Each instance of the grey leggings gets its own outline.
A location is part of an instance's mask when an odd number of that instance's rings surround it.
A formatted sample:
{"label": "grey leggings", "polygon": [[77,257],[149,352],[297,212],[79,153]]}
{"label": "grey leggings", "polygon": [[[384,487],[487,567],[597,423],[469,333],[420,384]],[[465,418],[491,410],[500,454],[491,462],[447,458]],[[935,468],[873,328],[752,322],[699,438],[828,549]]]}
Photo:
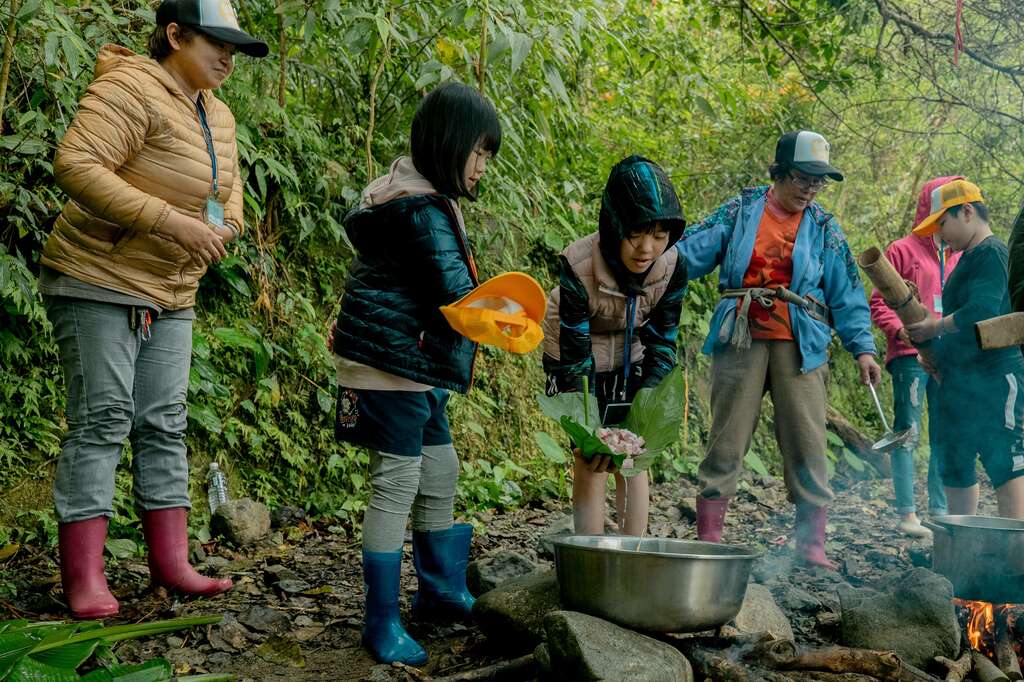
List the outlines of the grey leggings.
{"label": "grey leggings", "polygon": [[372,451],[370,459],[372,494],[364,519],[363,532],[363,549],[372,552],[392,552],[400,550],[404,542],[406,525],[411,511],[413,529],[419,531],[445,530],[453,526],[453,502],[459,469],[458,459],[453,444],[423,446],[421,457],[415,457]]}

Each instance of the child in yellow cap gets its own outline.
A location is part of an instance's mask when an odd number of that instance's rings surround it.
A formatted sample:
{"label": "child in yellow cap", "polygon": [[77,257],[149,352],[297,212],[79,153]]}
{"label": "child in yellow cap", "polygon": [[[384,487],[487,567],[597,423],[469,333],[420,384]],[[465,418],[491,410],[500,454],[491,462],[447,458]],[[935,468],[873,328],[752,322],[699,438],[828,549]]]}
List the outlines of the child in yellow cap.
{"label": "child in yellow cap", "polygon": [[989,212],[979,188],[967,180],[956,180],[932,190],[931,214],[913,230],[919,237],[938,233],[952,249],[963,253],[942,294],[943,318],[929,317],[905,328],[916,345],[929,342],[935,356],[935,367],[928,368],[939,377],[938,412],[942,441],[947,444],[941,469],[951,515],[976,515],[979,497],[975,466],[979,455],[996,491],[1000,517],[1024,519],[1024,384],[1024,357],[1017,347],[981,351],[976,340],[975,323],[1010,312],[1007,269],[1008,255],[1007,245],[992,233],[989,223]]}
{"label": "child in yellow cap", "polygon": [[[583,377],[589,377],[589,389],[595,392],[603,422],[608,426],[623,420],[630,402],[639,388],[656,385],[675,366],[677,332],[687,280],[686,264],[674,247],[686,226],[682,209],[671,181],[657,164],[636,155],[615,164],[609,176],[601,203],[599,230],[569,245],[561,254],[560,283],[550,294],[544,325],[544,367],[548,375],[547,395],[583,390]],[[639,536],[645,532],[648,518],[648,480],[644,472],[630,478],[628,500],[625,481],[607,457],[596,456],[586,462],[577,454],[574,461],[573,486],[574,527],[577,534],[602,534],[607,476],[614,473],[619,527],[625,534]]]}

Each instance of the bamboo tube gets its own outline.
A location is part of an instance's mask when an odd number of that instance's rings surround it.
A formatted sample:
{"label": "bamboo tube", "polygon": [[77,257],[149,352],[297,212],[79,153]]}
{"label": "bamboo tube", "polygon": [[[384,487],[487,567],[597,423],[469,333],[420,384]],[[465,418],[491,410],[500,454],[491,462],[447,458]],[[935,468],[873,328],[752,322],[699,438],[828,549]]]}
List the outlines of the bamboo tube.
{"label": "bamboo tube", "polygon": [[978,322],[975,327],[979,347],[984,350],[1003,348],[1018,345],[1024,343],[1024,313],[1012,313]]}
{"label": "bamboo tube", "polygon": [[[881,294],[884,301],[895,312],[904,325],[914,324],[926,318],[930,314],[917,298],[902,277],[878,248],[872,246],[859,256],[858,263]],[[934,359],[930,349],[926,345],[917,347],[918,351],[927,362],[934,367]]]}

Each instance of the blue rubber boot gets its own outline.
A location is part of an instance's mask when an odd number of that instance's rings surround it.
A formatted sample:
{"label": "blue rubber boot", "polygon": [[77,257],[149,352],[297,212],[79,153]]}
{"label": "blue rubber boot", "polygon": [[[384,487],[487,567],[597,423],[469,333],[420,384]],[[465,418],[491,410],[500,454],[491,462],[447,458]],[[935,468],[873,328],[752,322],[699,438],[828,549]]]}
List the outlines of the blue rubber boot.
{"label": "blue rubber boot", "polygon": [[446,530],[436,531],[413,531],[413,549],[414,563],[419,581],[419,589],[413,599],[413,617],[423,620],[444,621],[468,619],[475,600],[466,587],[466,573],[473,526],[466,524],[457,524]]}
{"label": "blue rubber boot", "polygon": [[401,624],[399,608],[400,577],[402,552],[371,552],[363,551],[363,567],[365,598],[365,619],[362,634],[362,643],[379,663],[399,662],[413,666],[423,665],[428,659],[427,653],[409,634]]}

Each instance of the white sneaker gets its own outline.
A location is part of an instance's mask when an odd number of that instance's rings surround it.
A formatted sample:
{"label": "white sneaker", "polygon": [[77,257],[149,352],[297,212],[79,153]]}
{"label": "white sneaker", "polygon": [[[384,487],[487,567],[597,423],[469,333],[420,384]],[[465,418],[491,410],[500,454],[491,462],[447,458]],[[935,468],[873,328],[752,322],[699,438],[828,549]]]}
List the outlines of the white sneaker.
{"label": "white sneaker", "polygon": [[934,535],[931,530],[923,526],[919,521],[901,520],[898,525],[899,531],[908,536],[920,538],[930,538]]}

